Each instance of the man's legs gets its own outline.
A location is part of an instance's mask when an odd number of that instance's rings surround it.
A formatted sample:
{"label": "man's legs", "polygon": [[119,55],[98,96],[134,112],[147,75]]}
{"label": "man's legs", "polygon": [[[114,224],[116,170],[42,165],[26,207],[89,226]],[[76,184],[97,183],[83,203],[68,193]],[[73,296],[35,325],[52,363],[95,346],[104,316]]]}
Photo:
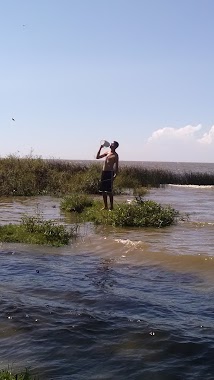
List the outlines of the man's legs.
{"label": "man's legs", "polygon": [[108,173],[106,177],[104,179],[103,175],[103,171],[101,181],[106,181],[105,185],[103,186],[105,187],[107,191],[102,191],[103,198],[104,204],[104,208],[102,209],[108,209],[108,201],[107,197],[109,196],[110,202],[110,210],[113,210],[113,188],[112,190],[113,184],[113,172],[105,172]]}
{"label": "man's legs", "polygon": [[113,210],[113,193],[109,193],[110,205],[110,210]]}
{"label": "man's legs", "polygon": [[103,194],[104,208],[104,209],[108,209],[107,198],[107,193],[105,192],[101,193]]}

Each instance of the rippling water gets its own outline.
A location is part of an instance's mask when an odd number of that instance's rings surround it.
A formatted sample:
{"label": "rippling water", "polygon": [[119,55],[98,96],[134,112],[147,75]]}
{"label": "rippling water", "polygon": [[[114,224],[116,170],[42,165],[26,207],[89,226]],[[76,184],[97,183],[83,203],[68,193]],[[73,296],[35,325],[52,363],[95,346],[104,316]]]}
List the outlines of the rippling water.
{"label": "rippling water", "polygon": [[[120,161],[120,165],[123,166],[135,166],[133,167],[140,166],[150,169],[159,169],[168,170],[174,172],[192,172],[209,173],[213,173],[214,171],[214,163],[206,163],[184,162],[171,162],[151,161]],[[72,160],[68,162],[74,162],[78,164],[82,164],[89,165],[95,163],[97,164],[101,162],[95,160],[80,160],[76,161]]]}
{"label": "rippling water", "polygon": [[[118,379],[172,380],[181,379],[214,379],[213,355],[214,351],[213,301],[214,293],[214,212],[213,205],[214,187],[199,187],[169,186],[165,188],[152,190],[148,197],[164,204],[170,204],[180,211],[189,215],[189,219],[166,229],[129,229],[93,227],[89,224],[81,228],[81,237],[67,248],[56,248],[11,244],[1,244],[0,249],[0,368],[6,368],[10,363],[16,371],[27,366],[43,380]],[[23,213],[34,213],[36,209],[42,210],[46,218],[53,218],[67,224],[71,223],[70,217],[60,213],[58,199],[47,197],[38,198],[5,198],[0,201],[0,223],[18,222]],[[128,198],[115,197],[116,202]]]}

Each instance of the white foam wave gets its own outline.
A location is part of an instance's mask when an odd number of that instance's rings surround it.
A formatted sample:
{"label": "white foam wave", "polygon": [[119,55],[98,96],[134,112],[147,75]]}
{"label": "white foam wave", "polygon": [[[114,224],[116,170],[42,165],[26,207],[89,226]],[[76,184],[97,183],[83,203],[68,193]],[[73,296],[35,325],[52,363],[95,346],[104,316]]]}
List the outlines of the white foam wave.
{"label": "white foam wave", "polygon": [[133,241],[129,239],[115,239],[114,238],[115,242],[120,243],[124,245],[129,247],[133,247],[137,248],[138,246],[142,244],[142,241]]}
{"label": "white foam wave", "polygon": [[184,185],[174,184],[170,184],[167,186],[176,187],[184,188],[188,188],[193,189],[191,188],[200,189],[214,189],[214,186],[212,185]]}
{"label": "white foam wave", "polygon": [[198,221],[194,221],[193,220],[192,225],[198,227],[196,226],[201,227],[214,226],[214,222],[210,222],[204,221],[205,222],[200,221],[202,222]]}

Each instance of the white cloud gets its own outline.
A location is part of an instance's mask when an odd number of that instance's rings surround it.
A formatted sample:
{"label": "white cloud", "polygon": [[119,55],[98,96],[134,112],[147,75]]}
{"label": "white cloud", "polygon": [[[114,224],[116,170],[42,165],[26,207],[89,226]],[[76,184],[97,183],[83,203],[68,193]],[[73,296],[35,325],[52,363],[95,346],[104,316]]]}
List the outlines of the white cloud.
{"label": "white cloud", "polygon": [[214,126],[212,126],[210,130],[206,133],[205,132],[201,138],[197,140],[199,143],[206,144],[210,145],[211,144],[214,142]]}
{"label": "white cloud", "polygon": [[166,127],[161,129],[159,129],[152,133],[151,137],[148,140],[149,144],[150,143],[154,141],[166,139],[180,140],[194,137],[195,134],[201,129],[201,125],[200,124],[196,126],[194,126],[188,125],[184,127],[178,128],[178,129],[170,127]]}
{"label": "white cloud", "polygon": [[141,159],[148,161],[164,161],[197,162],[214,162],[214,125],[210,128],[208,132],[205,132],[200,124],[195,126],[189,125],[179,128],[166,127],[153,132],[146,142],[141,150]]}

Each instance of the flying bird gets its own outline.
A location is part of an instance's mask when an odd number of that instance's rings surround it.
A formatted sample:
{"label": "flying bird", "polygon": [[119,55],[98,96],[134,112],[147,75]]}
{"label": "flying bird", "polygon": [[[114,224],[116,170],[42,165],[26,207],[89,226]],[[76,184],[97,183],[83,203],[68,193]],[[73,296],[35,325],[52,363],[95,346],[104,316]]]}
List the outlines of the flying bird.
{"label": "flying bird", "polygon": [[14,117],[13,119],[12,117],[12,121],[15,121]]}

